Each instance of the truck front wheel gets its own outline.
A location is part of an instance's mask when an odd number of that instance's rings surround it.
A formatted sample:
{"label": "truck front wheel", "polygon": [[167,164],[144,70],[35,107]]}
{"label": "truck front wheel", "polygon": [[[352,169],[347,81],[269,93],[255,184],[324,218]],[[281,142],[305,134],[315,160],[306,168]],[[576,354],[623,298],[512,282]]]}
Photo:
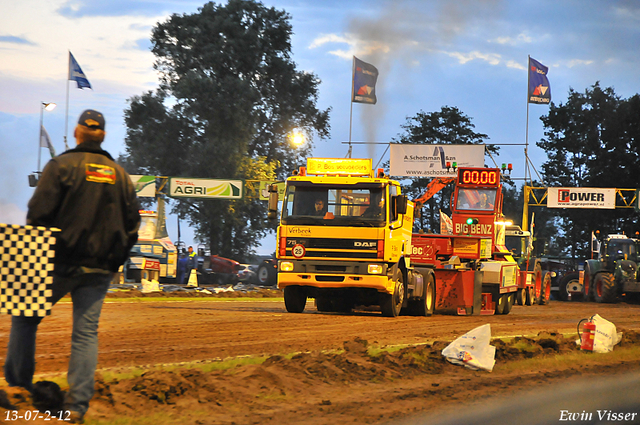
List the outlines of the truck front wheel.
{"label": "truck front wheel", "polygon": [[381,299],[380,304],[382,315],[386,317],[397,317],[400,313],[404,299],[404,284],[403,273],[399,272],[397,282],[396,280],[393,294],[380,294]]}
{"label": "truck front wheel", "polygon": [[284,298],[286,310],[291,313],[302,313],[306,305],[307,297],[306,291],[302,287],[298,286],[288,286],[284,288]]}

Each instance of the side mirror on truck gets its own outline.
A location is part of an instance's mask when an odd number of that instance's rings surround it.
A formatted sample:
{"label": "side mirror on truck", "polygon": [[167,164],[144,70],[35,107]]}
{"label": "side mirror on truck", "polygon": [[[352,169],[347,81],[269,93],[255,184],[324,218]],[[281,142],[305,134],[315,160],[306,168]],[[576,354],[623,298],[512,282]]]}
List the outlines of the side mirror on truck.
{"label": "side mirror on truck", "polygon": [[269,196],[268,205],[268,213],[267,217],[271,220],[277,219],[278,194],[278,190],[277,185],[273,184],[268,187]]}
{"label": "side mirror on truck", "polygon": [[408,198],[406,195],[399,195],[395,197],[395,201],[396,215],[402,215],[406,214],[407,210]]}

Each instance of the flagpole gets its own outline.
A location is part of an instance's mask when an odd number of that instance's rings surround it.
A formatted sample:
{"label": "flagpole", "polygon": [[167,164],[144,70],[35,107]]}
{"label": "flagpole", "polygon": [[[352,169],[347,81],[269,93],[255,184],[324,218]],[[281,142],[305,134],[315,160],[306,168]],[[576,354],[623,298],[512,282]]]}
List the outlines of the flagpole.
{"label": "flagpole", "polygon": [[[68,117],[69,95],[69,89],[70,71],[70,67],[69,65],[68,76],[68,77],[66,81],[66,104],[65,123],[64,142],[65,146],[65,150],[68,150],[69,148],[67,141],[68,125]],[[69,50],[69,52],[69,63],[70,61],[70,56],[71,54]]]}
{"label": "flagpole", "polygon": [[40,126],[39,130],[38,147],[38,160],[37,171],[40,172],[41,156],[41,142],[42,138],[43,118],[44,102],[40,101]]}
{"label": "flagpole", "polygon": [[524,177],[525,185],[527,182],[527,177],[528,173],[527,172],[528,162],[527,158],[528,152],[528,135],[529,113],[529,95],[530,73],[529,65],[530,63],[530,55],[528,55],[527,66],[527,85],[526,106],[527,104],[526,111],[526,126],[525,149],[525,160]]}
{"label": "flagpole", "polygon": [[352,65],[352,86],[350,96],[350,114],[349,137],[349,146],[347,156],[349,158],[351,158],[352,151],[352,147],[351,143],[352,139],[352,122],[353,100],[354,85],[355,61],[355,56],[353,56]]}

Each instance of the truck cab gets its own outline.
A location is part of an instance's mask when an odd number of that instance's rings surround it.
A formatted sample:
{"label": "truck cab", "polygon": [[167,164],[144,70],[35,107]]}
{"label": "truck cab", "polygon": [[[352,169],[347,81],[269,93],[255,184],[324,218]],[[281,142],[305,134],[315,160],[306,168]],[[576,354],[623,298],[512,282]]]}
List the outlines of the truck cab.
{"label": "truck cab", "polygon": [[[382,171],[372,172],[371,159],[308,158],[306,167],[287,179],[285,196],[277,235],[278,287],[284,290],[286,307],[289,312],[303,312],[307,297],[315,298],[318,311],[351,311],[355,305],[379,305],[386,316],[397,316],[402,308],[428,313],[413,305],[424,303],[425,293],[422,276],[416,278],[410,266],[411,239],[413,223],[413,206],[401,192],[400,184],[384,175]],[[270,211],[275,208],[270,201]]]}

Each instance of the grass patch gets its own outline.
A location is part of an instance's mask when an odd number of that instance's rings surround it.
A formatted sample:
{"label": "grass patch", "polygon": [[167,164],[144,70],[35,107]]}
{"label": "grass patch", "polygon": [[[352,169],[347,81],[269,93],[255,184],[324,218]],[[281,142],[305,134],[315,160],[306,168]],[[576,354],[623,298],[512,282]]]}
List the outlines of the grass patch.
{"label": "grass patch", "polygon": [[640,360],[640,347],[632,346],[634,347],[615,348],[611,353],[595,353],[579,351],[573,352],[566,354],[559,354],[551,356],[545,356],[503,363],[497,363],[496,366],[500,371],[511,372],[531,373],[531,371],[537,371],[545,369],[568,369],[577,365],[587,365],[612,364]]}

